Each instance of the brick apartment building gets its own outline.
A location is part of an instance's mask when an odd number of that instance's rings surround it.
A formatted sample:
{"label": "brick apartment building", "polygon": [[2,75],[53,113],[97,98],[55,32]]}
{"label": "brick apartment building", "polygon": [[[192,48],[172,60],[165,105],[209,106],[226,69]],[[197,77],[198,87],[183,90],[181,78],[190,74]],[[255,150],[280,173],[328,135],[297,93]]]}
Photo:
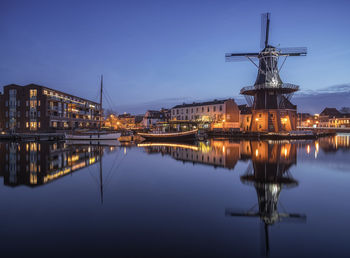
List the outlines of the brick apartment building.
{"label": "brick apartment building", "polygon": [[0,96],[0,130],[11,132],[54,132],[58,130],[89,129],[98,128],[100,119],[100,106],[98,103],[91,101],[43,86],[32,84],[22,86],[14,84],[4,86],[4,92]]}

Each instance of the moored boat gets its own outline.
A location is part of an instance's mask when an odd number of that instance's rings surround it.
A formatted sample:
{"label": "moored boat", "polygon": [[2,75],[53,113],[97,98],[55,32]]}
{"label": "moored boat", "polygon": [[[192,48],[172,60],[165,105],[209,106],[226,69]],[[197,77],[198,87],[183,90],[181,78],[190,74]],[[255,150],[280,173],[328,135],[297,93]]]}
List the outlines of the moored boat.
{"label": "moored boat", "polygon": [[196,129],[194,130],[182,132],[160,133],[138,133],[138,135],[139,135],[147,140],[152,141],[194,141],[196,138],[196,134],[197,136],[198,129]]}
{"label": "moored boat", "polygon": [[119,133],[107,133],[99,132],[101,133],[91,132],[87,132],[85,133],[78,133],[72,134],[66,133],[65,135],[65,139],[68,140],[118,140],[118,138],[122,135]]}
{"label": "moored boat", "polygon": [[100,96],[100,100],[99,121],[99,126],[97,131],[75,131],[70,133],[68,132],[65,133],[65,139],[68,140],[72,140],[91,141],[114,140],[118,140],[118,139],[121,135],[121,133],[101,131],[102,125],[103,115],[102,106],[103,86],[103,76],[101,75]]}

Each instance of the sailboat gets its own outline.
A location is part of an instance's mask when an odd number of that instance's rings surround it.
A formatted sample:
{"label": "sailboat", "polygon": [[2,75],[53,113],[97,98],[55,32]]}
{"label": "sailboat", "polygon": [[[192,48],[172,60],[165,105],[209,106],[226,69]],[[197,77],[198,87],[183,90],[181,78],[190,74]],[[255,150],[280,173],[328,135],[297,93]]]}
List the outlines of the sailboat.
{"label": "sailboat", "polygon": [[[102,107],[103,85],[103,75],[101,75],[100,97],[100,110],[99,115],[100,113],[99,122],[99,127],[97,132],[95,131],[80,132],[68,133],[65,134],[65,139],[68,140],[74,140],[74,143],[80,143],[76,141],[82,140],[81,141],[86,144],[86,141],[90,141],[90,143],[100,143],[100,141],[113,141],[118,140],[122,133],[118,133],[106,132],[101,131],[102,125]],[[117,143],[109,142],[108,145],[114,145]]]}

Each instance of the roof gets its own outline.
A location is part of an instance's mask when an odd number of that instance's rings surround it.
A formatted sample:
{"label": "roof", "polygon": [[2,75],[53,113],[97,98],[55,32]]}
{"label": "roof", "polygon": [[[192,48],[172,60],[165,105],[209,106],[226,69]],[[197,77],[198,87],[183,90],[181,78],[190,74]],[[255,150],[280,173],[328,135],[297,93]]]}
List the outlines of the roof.
{"label": "roof", "polygon": [[223,104],[227,101],[231,99],[218,100],[214,99],[216,100],[205,102],[197,102],[199,103],[194,102],[190,104],[183,103],[182,105],[177,105],[173,107],[173,109],[176,108],[194,107],[197,106],[205,106],[210,105]]}
{"label": "roof", "polygon": [[91,100],[80,97],[67,93],[66,93],[62,91],[50,88],[46,86],[39,85],[37,84],[32,83],[23,86],[15,84],[10,84],[3,86],[4,88],[7,87],[19,87],[23,88],[28,87],[36,87],[45,89],[53,91],[61,94],[68,95],[68,96],[76,98],[93,103],[97,105],[99,105],[100,104],[96,102]]}
{"label": "roof", "polygon": [[164,118],[164,113],[160,111],[152,110],[148,110],[145,115],[145,118],[150,118],[157,119]]}
{"label": "roof", "polygon": [[122,114],[118,115],[118,118],[133,118],[136,116],[132,116],[132,115],[128,113],[126,114]]}
{"label": "roof", "polygon": [[137,115],[135,117],[135,123],[139,123],[142,122],[143,118],[143,116]]}
{"label": "roof", "polygon": [[338,115],[332,117],[338,118],[342,118],[349,119],[350,117],[350,113],[341,113]]}
{"label": "roof", "polygon": [[335,108],[330,108],[326,107],[320,114],[320,116],[338,116],[342,114]]}
{"label": "roof", "polygon": [[252,111],[251,107],[247,106],[247,104],[242,104],[244,105],[238,105],[238,107],[240,111],[241,114],[250,114],[252,113],[251,109]]}

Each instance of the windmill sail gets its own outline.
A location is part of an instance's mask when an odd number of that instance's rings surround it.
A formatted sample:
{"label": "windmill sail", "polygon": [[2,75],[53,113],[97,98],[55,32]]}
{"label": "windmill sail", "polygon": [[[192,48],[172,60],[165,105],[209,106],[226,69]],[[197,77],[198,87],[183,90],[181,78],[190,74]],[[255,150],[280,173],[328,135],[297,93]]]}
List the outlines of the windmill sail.
{"label": "windmill sail", "polygon": [[291,47],[287,48],[278,48],[276,49],[280,52],[279,55],[282,56],[306,56],[307,54],[307,48],[305,47]]}
{"label": "windmill sail", "polygon": [[226,53],[225,56],[225,61],[227,62],[244,61],[249,60],[246,58],[258,58],[259,53]]}
{"label": "windmill sail", "polygon": [[260,46],[262,50],[268,46],[269,32],[270,16],[272,15],[269,13],[263,13],[261,16],[261,35]]}

